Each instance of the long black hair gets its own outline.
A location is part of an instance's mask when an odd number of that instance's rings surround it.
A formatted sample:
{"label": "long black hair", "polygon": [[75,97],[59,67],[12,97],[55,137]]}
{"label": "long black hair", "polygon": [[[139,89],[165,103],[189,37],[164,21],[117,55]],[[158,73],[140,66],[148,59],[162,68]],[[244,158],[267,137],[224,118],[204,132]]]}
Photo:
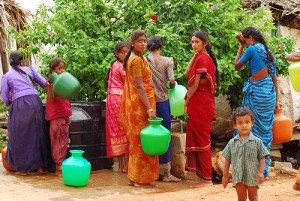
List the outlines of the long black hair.
{"label": "long black hair", "polygon": [[145,36],[147,39],[147,37],[144,31],[138,30],[137,30],[133,32],[131,36],[130,45],[130,49],[126,56],[125,57],[123,63],[124,69],[126,69],[126,65],[131,53],[133,50],[133,45],[137,39],[141,36]]}
{"label": "long black hair", "polygon": [[[27,76],[27,73],[17,66],[21,65],[21,61],[23,60],[23,55],[22,53],[17,51],[13,51],[13,53],[12,51],[9,58],[9,62],[12,68],[17,71]],[[28,75],[29,77],[29,78],[34,85],[35,83],[35,82],[31,76],[32,75]]]}
{"label": "long black hair", "polygon": [[260,31],[253,27],[247,27],[242,31],[242,34],[245,38],[249,38],[251,36],[258,42],[264,45],[267,55],[268,60],[271,62],[273,62],[275,59],[272,53],[267,45],[263,36]]}
{"label": "long black hair", "polygon": [[112,66],[114,62],[118,61],[123,63],[124,62],[120,60],[116,55],[121,52],[121,50],[125,47],[131,48],[130,47],[130,45],[126,42],[121,42],[123,41],[119,42],[115,45],[115,47],[113,51],[114,54],[116,59],[111,63],[110,68],[109,68],[105,78],[104,77],[104,81],[106,85],[106,87],[108,86],[109,76],[111,69]]}
{"label": "long black hair", "polygon": [[217,67],[218,67],[217,61],[215,56],[213,52],[212,51],[212,45],[209,39],[209,38],[208,34],[204,31],[197,31],[195,32],[194,32],[192,36],[194,36],[200,39],[203,43],[207,43],[206,48],[206,50],[209,55],[212,59],[214,64],[215,64],[216,69],[215,74],[216,79],[216,83],[219,84],[220,78],[219,72]]}

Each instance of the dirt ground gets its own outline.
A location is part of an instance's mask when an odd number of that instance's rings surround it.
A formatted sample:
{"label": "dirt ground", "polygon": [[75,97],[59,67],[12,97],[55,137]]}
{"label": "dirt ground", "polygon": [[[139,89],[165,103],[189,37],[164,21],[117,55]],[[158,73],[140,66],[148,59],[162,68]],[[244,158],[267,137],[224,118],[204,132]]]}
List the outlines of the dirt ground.
{"label": "dirt ground", "polygon": [[[198,200],[217,201],[236,201],[237,199],[235,190],[230,183],[225,190],[220,183],[209,187],[204,187],[195,189],[188,187],[196,181],[188,180],[176,183],[153,182],[160,187],[153,189],[144,189],[132,187],[127,185],[127,176],[123,173],[118,173],[115,169],[109,170],[102,170],[92,171],[88,185],[84,187],[71,187],[64,185],[63,180],[52,173],[45,175],[32,174],[28,176],[18,176],[11,172],[6,171],[0,164],[0,201],[94,201],[98,200],[113,201],[125,201],[136,200],[141,201],[145,200],[149,201],[153,200],[158,201],[194,201]],[[292,187],[296,177],[273,172],[274,176],[264,183],[259,190],[259,200],[268,201],[300,201],[300,191],[293,190]]]}

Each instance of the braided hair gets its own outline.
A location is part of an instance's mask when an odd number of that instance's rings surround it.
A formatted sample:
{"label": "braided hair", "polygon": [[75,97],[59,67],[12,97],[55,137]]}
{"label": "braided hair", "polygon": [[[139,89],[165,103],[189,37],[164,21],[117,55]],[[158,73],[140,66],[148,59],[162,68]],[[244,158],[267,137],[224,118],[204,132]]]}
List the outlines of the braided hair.
{"label": "braided hair", "polygon": [[271,51],[267,45],[264,38],[261,33],[261,32],[256,29],[257,28],[251,27],[246,27],[242,32],[242,34],[245,38],[249,38],[251,36],[258,42],[264,45],[267,55],[267,57],[270,62],[274,62],[275,59]]}
{"label": "braided hair", "polygon": [[9,58],[9,62],[12,68],[17,71],[27,76],[28,75],[30,80],[34,85],[35,83],[35,82],[31,76],[29,75],[24,71],[20,68],[17,66],[21,65],[21,61],[23,60],[23,55],[22,53],[17,51],[13,51],[13,53],[12,51]]}
{"label": "braided hair", "polygon": [[209,37],[207,33],[203,31],[197,31],[195,32],[194,32],[192,36],[194,36],[200,39],[203,43],[207,43],[206,48],[206,50],[209,55],[213,61],[213,64],[214,62],[216,68],[215,75],[216,79],[216,83],[219,84],[220,78],[219,72],[217,67],[218,67],[217,61],[215,56],[213,52],[212,51],[212,45],[209,39]]}
{"label": "braided hair", "polygon": [[138,30],[137,30],[133,32],[131,36],[130,45],[130,49],[126,56],[125,57],[123,63],[124,68],[126,71],[126,65],[128,60],[130,56],[132,51],[133,51],[133,45],[137,39],[141,36],[145,36],[147,39],[147,37],[144,31]]}

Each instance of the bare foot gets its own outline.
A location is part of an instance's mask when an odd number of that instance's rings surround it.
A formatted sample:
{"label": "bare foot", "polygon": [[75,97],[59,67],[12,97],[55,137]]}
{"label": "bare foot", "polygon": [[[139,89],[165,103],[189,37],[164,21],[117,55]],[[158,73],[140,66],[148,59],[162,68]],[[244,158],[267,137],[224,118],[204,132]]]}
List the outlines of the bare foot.
{"label": "bare foot", "polygon": [[295,190],[300,191],[300,184],[295,183],[293,186],[294,191]]}
{"label": "bare foot", "polygon": [[28,174],[27,172],[19,171],[15,172],[16,175],[25,176],[29,175]]}
{"label": "bare foot", "polygon": [[159,186],[157,185],[149,183],[143,184],[142,184],[135,182],[134,182],[130,180],[128,183],[128,185],[135,187],[144,188],[156,188]]}
{"label": "bare foot", "polygon": [[48,170],[42,169],[44,168],[39,168],[37,172],[39,173],[37,174],[48,174],[49,173]]}
{"label": "bare foot", "polygon": [[200,182],[192,186],[189,187],[194,188],[196,188],[208,186],[212,186],[213,185],[212,181],[200,181]]}

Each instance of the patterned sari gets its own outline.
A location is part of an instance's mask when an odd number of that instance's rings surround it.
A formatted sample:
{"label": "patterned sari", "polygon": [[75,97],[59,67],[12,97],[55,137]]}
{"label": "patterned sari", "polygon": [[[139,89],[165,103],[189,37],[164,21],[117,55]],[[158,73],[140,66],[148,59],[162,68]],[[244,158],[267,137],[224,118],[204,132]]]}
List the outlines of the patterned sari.
{"label": "patterned sari", "polygon": [[214,111],[215,107],[214,96],[215,70],[215,66],[212,60],[209,55],[205,54],[199,54],[194,63],[189,75],[188,86],[192,85],[195,79],[196,74],[206,73],[206,78],[210,81],[205,84],[199,84],[198,89],[191,98],[188,107],[187,111],[188,115],[188,119],[186,131],[186,155],[187,157],[186,170],[194,172],[203,180],[210,181],[212,180],[212,175],[211,171],[212,167],[211,154],[211,147],[210,138],[212,127],[212,123],[214,116]]}
{"label": "patterned sari", "polygon": [[106,149],[108,158],[119,156],[125,154],[129,153],[129,143],[125,132],[119,118],[120,109],[123,92],[124,85],[123,80],[124,75],[125,77],[125,73],[123,70],[123,65],[120,61],[115,61],[112,66],[109,74],[109,78],[106,103]]}
{"label": "patterned sari", "polygon": [[149,100],[151,104],[153,109],[156,110],[155,90],[151,82],[152,77],[150,69],[148,64],[146,60],[139,57],[133,53],[132,54],[127,62],[126,73],[126,77],[123,96],[121,106],[120,119],[124,127],[130,143],[129,148],[128,176],[131,181],[142,184],[146,184],[151,182],[157,180],[159,176],[159,162],[157,156],[152,156],[145,154],[142,149],[140,137],[140,131],[148,125],[149,126],[147,109],[139,96],[138,91],[136,87],[134,77],[138,76],[142,76],[143,80],[143,84]]}

